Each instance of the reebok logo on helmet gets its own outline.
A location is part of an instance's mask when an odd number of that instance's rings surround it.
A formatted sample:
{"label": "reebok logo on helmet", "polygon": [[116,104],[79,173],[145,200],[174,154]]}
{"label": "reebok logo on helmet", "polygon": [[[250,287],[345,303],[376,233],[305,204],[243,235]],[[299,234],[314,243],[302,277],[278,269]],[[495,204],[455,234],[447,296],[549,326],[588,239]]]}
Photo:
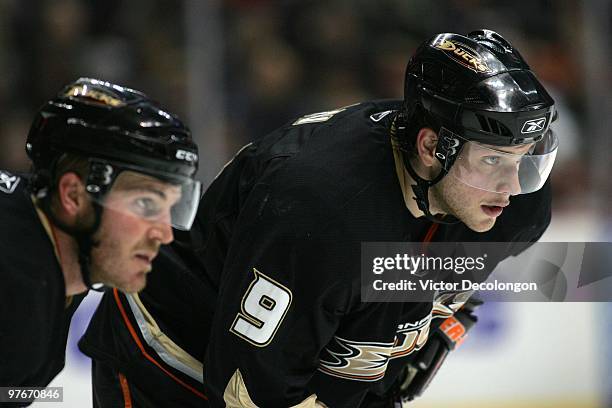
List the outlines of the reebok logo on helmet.
{"label": "reebok logo on helmet", "polygon": [[8,172],[0,171],[0,191],[9,194],[13,193],[19,183],[20,178],[9,173]]}
{"label": "reebok logo on helmet", "polygon": [[521,129],[521,133],[524,134],[530,133],[537,132],[544,130],[546,122],[546,117],[542,117],[540,118],[532,119],[525,122],[522,127]]}

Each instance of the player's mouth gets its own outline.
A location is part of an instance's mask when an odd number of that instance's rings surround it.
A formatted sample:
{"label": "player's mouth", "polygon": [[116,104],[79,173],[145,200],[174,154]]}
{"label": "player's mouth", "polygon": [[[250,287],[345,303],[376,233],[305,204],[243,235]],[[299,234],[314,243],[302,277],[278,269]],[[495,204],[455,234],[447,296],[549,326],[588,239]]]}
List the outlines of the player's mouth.
{"label": "player's mouth", "polygon": [[155,258],[157,254],[156,253],[148,252],[138,252],[133,256],[137,259],[143,263],[147,266],[150,267],[154,258]]}
{"label": "player's mouth", "polygon": [[493,204],[484,204],[480,206],[482,210],[487,216],[495,218],[499,216],[500,216],[503,211],[503,208],[507,206],[510,203],[497,203]]}

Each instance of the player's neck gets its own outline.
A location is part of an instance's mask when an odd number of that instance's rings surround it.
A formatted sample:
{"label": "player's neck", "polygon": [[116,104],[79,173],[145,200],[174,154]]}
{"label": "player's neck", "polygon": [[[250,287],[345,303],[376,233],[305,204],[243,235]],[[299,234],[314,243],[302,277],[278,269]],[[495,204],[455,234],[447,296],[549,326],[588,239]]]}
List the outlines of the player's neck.
{"label": "player's neck", "polygon": [[78,246],[74,238],[54,225],[49,218],[41,209],[37,203],[36,198],[32,196],[33,203],[40,221],[50,240],[57,260],[63,273],[67,297],[86,291],[87,288],[83,281],[81,271],[80,265],[78,261]]}
{"label": "player's neck", "polygon": [[71,236],[58,228],[54,227],[54,229],[56,244],[60,264],[64,278],[67,297],[87,291],[87,287],[84,282],[82,276],[80,264],[78,258],[78,246],[75,239]]}

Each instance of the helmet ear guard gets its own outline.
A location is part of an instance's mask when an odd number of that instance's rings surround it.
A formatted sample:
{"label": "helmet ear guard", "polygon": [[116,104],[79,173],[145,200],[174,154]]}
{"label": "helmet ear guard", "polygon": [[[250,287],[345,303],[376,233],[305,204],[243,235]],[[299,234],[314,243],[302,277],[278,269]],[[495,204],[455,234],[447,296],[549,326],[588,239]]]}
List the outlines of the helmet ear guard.
{"label": "helmet ear guard", "polygon": [[452,133],[440,131],[438,133],[438,143],[437,141],[435,156],[442,166],[442,172],[448,173],[458,154],[461,150],[465,142],[465,141],[459,138],[455,137]]}
{"label": "helmet ear guard", "polygon": [[91,194],[99,196],[103,195],[111,185],[117,175],[117,173],[112,165],[103,161],[95,160],[90,160],[90,168],[86,183],[86,190]]}

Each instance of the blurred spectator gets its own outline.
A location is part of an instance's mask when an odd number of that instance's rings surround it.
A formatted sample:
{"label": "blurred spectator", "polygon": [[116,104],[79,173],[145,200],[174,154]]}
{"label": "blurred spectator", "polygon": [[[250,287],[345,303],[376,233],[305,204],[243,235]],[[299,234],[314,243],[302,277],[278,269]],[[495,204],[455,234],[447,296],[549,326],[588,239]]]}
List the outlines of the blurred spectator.
{"label": "blurred spectator", "polygon": [[14,111],[5,110],[6,118],[0,125],[0,132],[3,136],[0,141],[2,147],[0,150],[0,168],[9,169],[15,171],[28,171],[30,163],[25,151],[25,138],[28,132],[31,120],[32,119],[28,113],[22,110],[12,110]]}

